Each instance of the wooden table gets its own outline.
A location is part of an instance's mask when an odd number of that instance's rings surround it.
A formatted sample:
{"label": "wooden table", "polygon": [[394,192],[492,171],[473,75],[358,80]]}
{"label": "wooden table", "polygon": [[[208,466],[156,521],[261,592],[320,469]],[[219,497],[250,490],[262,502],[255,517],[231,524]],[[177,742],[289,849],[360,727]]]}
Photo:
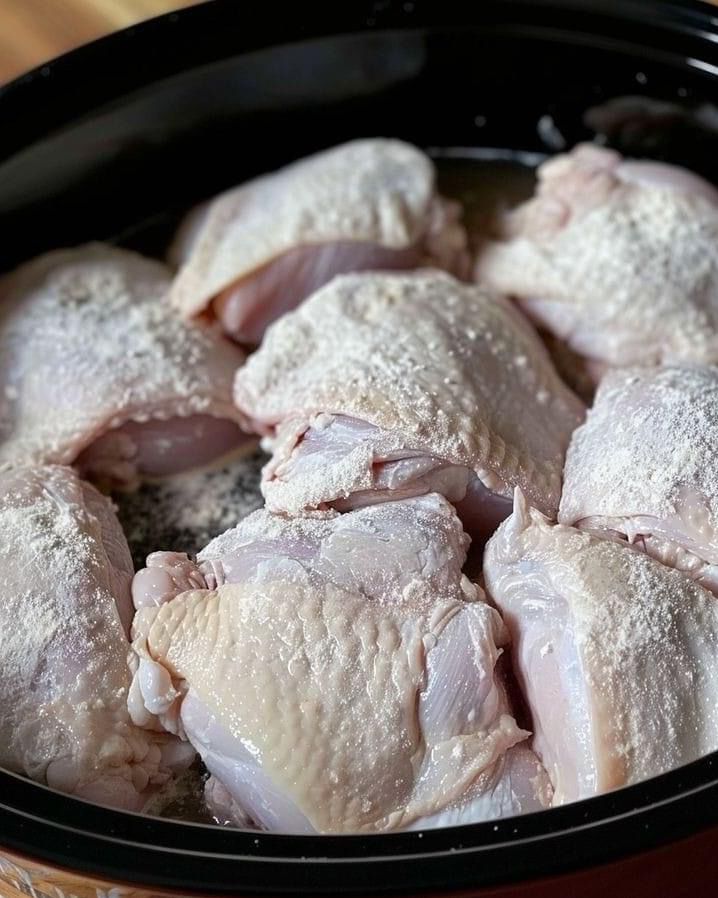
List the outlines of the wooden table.
{"label": "wooden table", "polygon": [[34,67],[72,48],[115,30],[147,18],[193,4],[196,0],[0,0],[0,83],[9,80],[24,71]]}

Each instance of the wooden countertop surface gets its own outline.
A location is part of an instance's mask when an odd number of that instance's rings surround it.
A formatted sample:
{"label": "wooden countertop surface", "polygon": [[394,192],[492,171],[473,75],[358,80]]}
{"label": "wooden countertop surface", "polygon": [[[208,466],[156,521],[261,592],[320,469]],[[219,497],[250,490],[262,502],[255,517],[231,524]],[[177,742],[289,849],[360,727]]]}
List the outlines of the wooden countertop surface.
{"label": "wooden countertop surface", "polygon": [[70,49],[117,29],[125,27],[147,18],[193,4],[196,0],[0,0],[0,84]]}

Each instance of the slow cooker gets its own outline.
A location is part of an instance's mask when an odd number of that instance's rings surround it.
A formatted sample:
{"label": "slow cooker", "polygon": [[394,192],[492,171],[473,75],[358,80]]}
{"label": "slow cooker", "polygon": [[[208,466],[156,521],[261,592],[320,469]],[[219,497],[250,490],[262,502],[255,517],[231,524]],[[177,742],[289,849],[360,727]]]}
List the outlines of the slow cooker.
{"label": "slow cooker", "polygon": [[[584,140],[597,139],[629,154],[680,163],[718,182],[718,9],[702,3],[583,0],[353,0],[257,5],[217,0],[112,35],[45,65],[0,89],[0,271],[46,249],[96,238],[160,253],[180,209],[261,171],[355,136],[401,137],[440,154],[537,158]],[[0,773],[0,892],[3,896],[147,898],[151,896],[386,895],[503,896],[714,896],[718,877],[718,753],[650,781],[551,811],[456,828],[375,836],[285,836],[171,821],[108,810],[61,795],[8,773]]]}

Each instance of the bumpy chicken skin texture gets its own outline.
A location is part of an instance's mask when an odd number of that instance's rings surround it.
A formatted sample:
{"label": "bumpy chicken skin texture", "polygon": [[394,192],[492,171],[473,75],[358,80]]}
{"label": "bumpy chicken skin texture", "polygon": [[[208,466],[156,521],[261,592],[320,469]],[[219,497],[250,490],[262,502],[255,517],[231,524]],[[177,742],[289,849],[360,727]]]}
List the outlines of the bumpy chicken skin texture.
{"label": "bumpy chicken skin texture", "polygon": [[243,353],[207,326],[182,323],[165,302],[170,280],[166,267],[131,252],[96,243],[71,250],[52,252],[25,264],[6,279],[0,311],[0,462],[75,463],[92,478],[122,485],[134,485],[139,477],[165,475],[202,464],[236,447],[243,439],[231,397],[232,376],[244,359]]}
{"label": "bumpy chicken skin texture", "polygon": [[535,750],[544,763],[553,784],[555,804],[572,801],[643,780],[679,766],[718,749],[718,603],[713,595],[687,577],[621,542],[599,538],[587,532],[550,522],[517,494],[514,511],[488,543],[484,561],[485,585],[511,632],[515,670],[533,715]]}
{"label": "bumpy chicken skin texture", "polygon": [[509,511],[511,491],[518,483],[546,513],[556,514],[564,455],[572,431],[582,419],[583,405],[558,378],[540,341],[522,316],[506,300],[432,269],[405,274],[370,273],[339,276],[271,328],[262,346],[235,377],[235,399],[246,420],[246,426],[273,436],[273,457],[263,472],[263,490],[269,509],[290,513],[331,505],[341,509],[437,490],[458,505],[472,532],[490,532]]}
{"label": "bumpy chicken skin texture", "polygon": [[[451,506],[435,494],[341,514],[332,512],[291,520],[260,510],[206,548],[196,564],[171,553],[150,557],[150,566],[135,577],[135,649],[140,657],[131,707],[138,722],[148,722],[154,713],[166,727],[187,737],[198,749],[213,776],[207,795],[218,813],[240,824],[250,820],[265,829],[305,833],[373,831],[483,819],[545,807],[551,790],[538,760],[522,743],[526,736],[512,717],[497,664],[506,635],[499,616],[461,573],[467,540]],[[199,577],[213,589],[196,589]]]}
{"label": "bumpy chicken skin texture", "polygon": [[223,193],[191,213],[181,227],[169,256],[181,266],[171,294],[175,306],[186,315],[196,314],[211,304],[226,333],[243,343],[259,343],[268,324],[295,306],[337,274],[353,271],[414,268],[431,263],[464,276],[468,274],[468,253],[458,205],[436,195],[434,166],[428,157],[411,145],[395,140],[374,139],[354,141],[319,153]]}
{"label": "bumpy chicken skin texture", "polygon": [[539,182],[535,197],[506,217],[504,239],[484,245],[476,263],[475,276],[482,282],[517,298],[531,317],[597,366],[619,366],[690,361],[708,363],[718,362],[718,190],[691,172],[658,163],[626,160],[613,151],[582,144],[569,153],[555,157],[538,168]]}
{"label": "bumpy chicken skin texture", "polygon": [[0,626],[4,635],[0,647],[0,765],[77,796],[121,808],[140,810],[150,794],[193,757],[187,747],[165,734],[141,730],[131,723],[126,704],[131,677],[127,664],[129,645],[126,634],[131,616],[130,587],[133,563],[110,502],[65,467],[21,467],[0,472],[0,566],[3,572]]}
{"label": "bumpy chicken skin texture", "polygon": [[713,367],[681,366],[661,368],[629,369],[613,372],[602,381],[585,423],[574,433],[567,455],[564,486],[558,519],[563,523],[611,535],[619,535],[664,563],[677,567],[714,592],[718,592],[718,489],[715,476],[715,448],[718,444],[718,369]]}

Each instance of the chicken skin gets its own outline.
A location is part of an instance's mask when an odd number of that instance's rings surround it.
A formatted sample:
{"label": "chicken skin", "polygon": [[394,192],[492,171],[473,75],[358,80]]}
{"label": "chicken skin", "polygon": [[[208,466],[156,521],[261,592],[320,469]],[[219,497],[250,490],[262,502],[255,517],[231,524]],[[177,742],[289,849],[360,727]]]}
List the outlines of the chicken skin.
{"label": "chicken skin", "polygon": [[622,543],[548,521],[539,511],[529,508],[518,490],[514,511],[488,543],[484,561],[485,585],[511,632],[515,670],[533,716],[534,748],[543,762],[554,787],[554,804],[574,801],[658,775],[718,749],[718,603],[713,595],[689,578]]}
{"label": "chicken skin", "polygon": [[132,724],[126,706],[131,677],[126,661],[130,647],[127,636],[132,614],[130,587],[133,571],[128,549],[110,502],[68,468],[47,465],[0,471],[0,565],[3,571],[0,622],[3,634],[0,651],[0,766],[79,797],[120,808],[139,811],[152,793],[192,760],[194,752],[165,733],[142,730]]}
{"label": "chicken skin", "polygon": [[133,486],[142,478],[168,475],[207,463],[245,442],[231,398],[232,377],[245,358],[241,351],[205,325],[188,325],[177,319],[164,300],[171,280],[165,266],[130,252],[95,243],[78,249],[49,253],[22,266],[5,281],[0,309],[0,462],[76,464],[84,476],[116,486]]}
{"label": "chicken skin", "polygon": [[571,350],[585,357],[596,381],[607,367],[680,362],[718,362],[718,191],[708,182],[686,170],[655,162],[626,160],[614,151],[582,144],[569,153],[552,158],[538,169],[539,182],[535,197],[506,216],[504,239],[486,244],[478,256],[474,275],[479,281],[518,299],[523,309],[538,324],[566,342]]}
{"label": "chicken skin", "polygon": [[680,569],[714,592],[718,592],[718,489],[715,476],[714,455],[718,439],[718,368],[678,366],[674,367],[618,370],[604,377],[585,423],[575,432],[568,450],[559,522],[622,538],[663,562]]}
{"label": "chicken skin", "polygon": [[461,283],[443,272],[425,270],[407,274],[365,273],[338,277],[271,328],[261,348],[236,375],[234,395],[248,428],[272,437],[273,456],[263,472],[263,493],[270,510],[292,514],[331,506],[341,511],[381,501],[437,491],[456,504],[467,530],[480,543],[509,512],[512,488],[518,484],[544,512],[555,515],[559,502],[563,457],[572,431],[582,419],[583,405],[558,378],[541,343],[521,315],[502,298]]}
{"label": "chicken skin", "polygon": [[460,206],[436,195],[433,162],[415,147],[396,140],[358,140],[324,151],[230,190],[192,212],[181,227],[169,256],[180,268],[170,296],[178,309],[189,317],[211,306],[226,333],[241,343],[259,344],[267,326],[338,274],[363,270],[407,269],[432,264],[466,277],[470,266],[464,230],[459,222]]}
{"label": "chicken skin", "polygon": [[133,626],[138,663],[130,704],[135,721],[144,725],[156,720],[195,744],[212,776],[206,793],[218,819],[284,832],[370,832],[473,821],[544,808],[551,798],[547,778],[511,714],[498,663],[507,636],[500,618],[461,572],[468,541],[451,506],[442,497],[432,494],[345,513],[326,512],[292,520],[260,510],[212,543],[193,562],[175,553],[157,553],[134,579],[133,596],[138,611]]}

